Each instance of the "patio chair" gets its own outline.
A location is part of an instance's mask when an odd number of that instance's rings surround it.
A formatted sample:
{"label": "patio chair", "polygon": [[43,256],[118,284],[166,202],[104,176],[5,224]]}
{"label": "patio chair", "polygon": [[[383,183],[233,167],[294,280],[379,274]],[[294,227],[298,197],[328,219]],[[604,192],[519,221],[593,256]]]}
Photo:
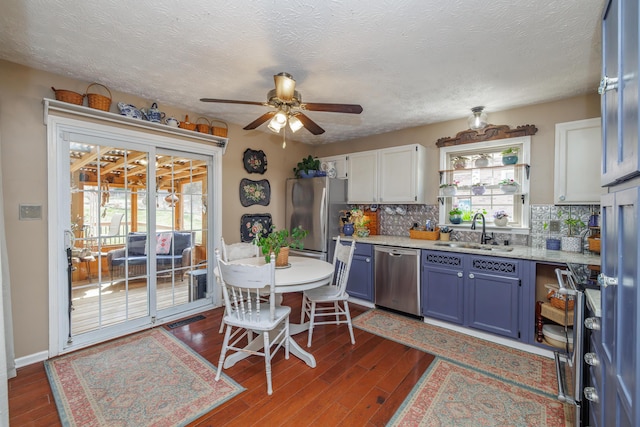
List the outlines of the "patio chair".
{"label": "patio chair", "polygon": [[[275,255],[271,254],[271,262],[262,266],[257,266],[242,264],[230,264],[221,259],[220,251],[216,249],[216,259],[226,310],[223,320],[226,328],[216,376],[216,382],[220,378],[228,351],[243,352],[264,357],[268,394],[272,395],[271,361],[279,349],[284,345],[286,359],[289,359],[289,315],[292,308],[275,304]],[[252,341],[253,333],[260,333],[263,337],[263,347],[261,351],[243,347],[244,341],[248,345]],[[269,302],[261,302],[260,291],[266,288],[269,292],[270,296]],[[272,340],[269,336],[272,330],[275,335]]]}
{"label": "patio chair", "polygon": [[[303,297],[301,315],[301,323],[305,323],[305,318],[309,319],[308,347],[311,347],[313,330],[316,325],[347,323],[352,344],[355,344],[352,324],[348,304],[348,295],[346,288],[355,247],[355,240],[348,246],[340,243],[339,236],[336,241],[333,263],[335,271],[330,284],[303,292]],[[317,321],[315,317],[325,318],[328,320]]]}

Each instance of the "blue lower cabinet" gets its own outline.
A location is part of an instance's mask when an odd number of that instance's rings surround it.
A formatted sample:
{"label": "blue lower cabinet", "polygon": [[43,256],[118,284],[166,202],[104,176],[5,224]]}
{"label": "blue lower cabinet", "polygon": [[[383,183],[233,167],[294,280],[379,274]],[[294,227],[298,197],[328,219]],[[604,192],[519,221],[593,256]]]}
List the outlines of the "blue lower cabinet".
{"label": "blue lower cabinet", "polygon": [[515,339],[526,341],[527,337],[521,335],[525,291],[528,280],[528,265],[522,260],[482,256],[453,252],[422,250],[421,313],[425,316]]}
{"label": "blue lower cabinet", "polygon": [[422,255],[421,296],[421,312],[423,316],[434,318],[462,325],[464,320],[464,254],[423,250]]}
{"label": "blue lower cabinet", "polygon": [[352,297],[371,302],[374,302],[374,283],[373,276],[374,272],[373,265],[373,245],[357,242],[347,284],[347,291],[350,297]]}
{"label": "blue lower cabinet", "polygon": [[519,260],[469,255],[469,267],[467,276],[466,301],[467,325],[471,327],[511,338],[519,339],[519,327],[521,290],[520,267],[521,263]]}

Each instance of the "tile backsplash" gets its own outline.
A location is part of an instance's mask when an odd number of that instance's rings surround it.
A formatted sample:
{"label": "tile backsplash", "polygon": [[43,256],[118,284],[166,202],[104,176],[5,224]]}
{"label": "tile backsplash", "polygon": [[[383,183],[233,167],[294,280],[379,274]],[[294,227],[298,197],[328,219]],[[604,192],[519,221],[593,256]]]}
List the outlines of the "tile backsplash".
{"label": "tile backsplash", "polygon": [[[509,240],[509,244],[531,246],[541,248],[545,246],[545,240],[553,234],[560,236],[567,234],[567,226],[563,221],[569,217],[578,218],[588,225],[589,217],[593,214],[600,214],[600,205],[568,205],[564,206],[550,205],[530,205],[530,235],[507,233],[494,233],[495,239],[500,245],[505,240]],[[409,230],[415,223],[423,226],[428,219],[438,224],[439,216],[439,205],[384,205],[379,205],[380,213],[380,234],[384,235],[403,236],[409,237]],[[476,232],[455,230],[451,236],[452,240],[465,241],[475,241],[479,238]],[[545,223],[549,224],[553,220],[558,220],[560,224],[560,233],[550,233],[548,228],[544,228]],[[407,210],[405,215],[397,214],[395,208],[399,206]],[[384,208],[388,206],[392,208],[393,214],[387,213]]]}

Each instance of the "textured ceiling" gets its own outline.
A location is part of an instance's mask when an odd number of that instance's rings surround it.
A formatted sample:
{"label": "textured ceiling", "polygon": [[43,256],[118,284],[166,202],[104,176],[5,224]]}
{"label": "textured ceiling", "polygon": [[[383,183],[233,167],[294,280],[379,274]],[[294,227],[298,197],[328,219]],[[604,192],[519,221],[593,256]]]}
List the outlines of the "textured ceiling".
{"label": "textured ceiling", "polygon": [[[192,0],[179,2],[174,0],[3,0],[0,18],[0,58],[90,82],[98,81],[117,91],[134,94],[163,105],[170,105],[244,126],[269,110],[262,106],[201,103],[200,97],[263,101],[274,84],[272,76],[282,70],[293,75],[304,102],[359,103],[365,110],[359,115],[308,111],[308,116],[327,131],[316,137],[304,129],[287,138],[309,143],[328,143],[469,116],[471,106],[484,105],[490,118],[491,112],[595,91],[600,75],[600,20],[605,0],[291,0],[287,1],[265,0]],[[251,132],[268,131],[265,124]]]}

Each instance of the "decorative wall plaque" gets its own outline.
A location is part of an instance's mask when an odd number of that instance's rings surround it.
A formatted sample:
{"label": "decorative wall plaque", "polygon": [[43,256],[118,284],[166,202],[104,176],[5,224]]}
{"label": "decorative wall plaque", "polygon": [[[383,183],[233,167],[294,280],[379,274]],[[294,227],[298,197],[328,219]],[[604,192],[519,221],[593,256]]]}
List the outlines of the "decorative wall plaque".
{"label": "decorative wall plaque", "polygon": [[252,242],[255,238],[261,234],[266,234],[271,230],[272,222],[271,214],[265,213],[267,214],[246,214],[241,217],[241,225],[240,230],[242,242]]}
{"label": "decorative wall plaque", "polygon": [[436,143],[437,147],[444,147],[479,142],[526,136],[535,134],[538,129],[533,125],[528,125],[519,126],[515,129],[510,129],[509,125],[487,125],[484,129],[478,130],[474,130],[468,129],[457,133],[455,138],[447,137],[438,139]]}
{"label": "decorative wall plaque", "polygon": [[270,185],[268,180],[253,181],[248,179],[243,178],[240,183],[239,192],[241,204],[245,207],[257,204],[265,206],[270,204]]}
{"label": "decorative wall plaque", "polygon": [[249,173],[258,173],[263,174],[267,169],[267,161],[266,154],[261,150],[257,150],[247,149],[244,153],[243,158],[243,162],[245,170]]}

